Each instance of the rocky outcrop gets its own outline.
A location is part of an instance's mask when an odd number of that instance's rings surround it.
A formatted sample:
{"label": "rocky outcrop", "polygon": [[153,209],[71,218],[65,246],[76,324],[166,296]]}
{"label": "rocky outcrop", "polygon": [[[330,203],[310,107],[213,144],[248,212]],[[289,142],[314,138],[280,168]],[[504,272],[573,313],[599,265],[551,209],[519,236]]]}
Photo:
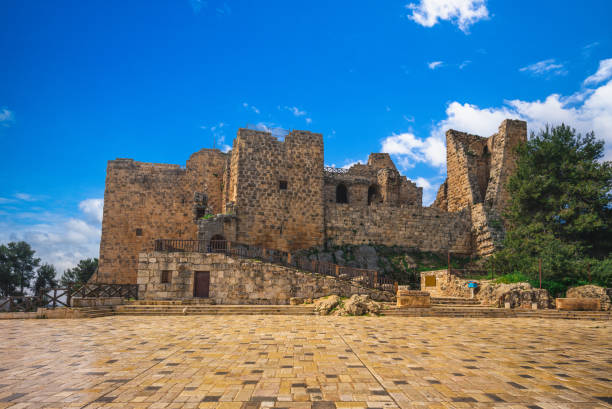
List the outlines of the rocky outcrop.
{"label": "rocky outcrop", "polygon": [[378,315],[383,308],[383,305],[371,299],[369,295],[365,294],[355,294],[347,299],[343,299],[336,295],[332,295],[314,300],[315,313],[319,315],[355,316],[358,316],[370,314]]}
{"label": "rocky outcrop", "polygon": [[[497,307],[504,307],[506,303],[510,303],[510,308],[532,308],[532,303],[537,303],[539,309],[554,308],[553,300],[546,289],[535,289],[528,283],[524,282],[507,284],[497,283],[492,280],[466,280],[457,277],[444,271],[440,270],[435,272],[437,285],[433,289],[425,288],[426,291],[434,291],[435,296],[441,296],[465,298],[471,298],[471,290],[468,286],[468,282],[473,281],[477,282],[478,286],[474,292],[474,298],[484,305],[489,305]],[[431,274],[431,272],[421,274]]]}
{"label": "rocky outcrop", "polygon": [[346,316],[347,315],[357,316],[369,314],[378,315],[383,306],[379,303],[374,301],[367,295],[352,295],[349,299],[344,301],[336,311],[334,311],[334,315]]}
{"label": "rocky outcrop", "polygon": [[599,299],[602,312],[611,310],[612,305],[611,300],[612,292],[612,288],[605,288],[593,285],[586,285],[582,286],[571,288],[566,292],[566,298],[592,298]]}
{"label": "rocky outcrop", "polygon": [[337,307],[341,300],[341,298],[337,295],[329,295],[331,296],[324,297],[314,300],[315,313],[319,315],[328,315],[333,309]]}

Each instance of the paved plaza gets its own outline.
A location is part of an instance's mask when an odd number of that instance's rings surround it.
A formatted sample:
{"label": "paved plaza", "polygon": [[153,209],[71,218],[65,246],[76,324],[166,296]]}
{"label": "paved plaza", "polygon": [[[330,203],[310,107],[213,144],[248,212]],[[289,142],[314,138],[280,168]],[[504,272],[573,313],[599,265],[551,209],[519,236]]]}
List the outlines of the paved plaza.
{"label": "paved plaza", "polygon": [[0,408],[104,407],[125,408],[391,408],[612,408],[612,326],[610,322],[528,319],[471,319],[449,318],[266,316],[213,316],[137,317],[124,316],[77,320],[0,320]]}

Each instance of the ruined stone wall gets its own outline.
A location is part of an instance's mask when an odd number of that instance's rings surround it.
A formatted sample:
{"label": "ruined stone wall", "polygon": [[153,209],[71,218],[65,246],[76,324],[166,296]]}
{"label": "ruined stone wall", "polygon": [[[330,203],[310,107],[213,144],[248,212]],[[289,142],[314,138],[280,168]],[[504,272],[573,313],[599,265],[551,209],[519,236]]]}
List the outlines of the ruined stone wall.
{"label": "ruined stone wall", "polygon": [[246,129],[240,129],[233,148],[227,197],[235,203],[235,211],[238,218],[236,237],[240,243],[288,251],[320,245],[323,239],[323,146],[322,135],[303,131],[294,131],[286,136],[284,141],[280,141],[269,133]]}
{"label": "ruined stone wall", "polygon": [[447,177],[444,187],[439,190],[434,206],[450,212],[458,211],[474,204],[485,202],[501,214],[509,199],[505,186],[510,176],[516,168],[516,155],[514,150],[519,143],[526,141],[526,122],[518,120],[504,120],[501,124],[497,133],[487,139],[479,136],[453,130],[448,130],[446,134],[447,148]]}
{"label": "ruined stone wall", "polygon": [[422,206],[422,189],[399,173],[388,153],[371,153],[367,165],[357,164],[348,169],[334,169],[326,168],[324,174],[324,204],[336,203],[336,190],[339,185],[344,185],[348,191],[348,204],[355,206],[368,206],[368,195],[370,187],[375,187],[377,194],[374,203],[380,203],[390,206],[399,206],[403,205]]}
{"label": "ruined stone wall", "polygon": [[334,245],[353,244],[383,244],[389,246],[415,247],[422,251],[444,252],[450,250],[455,252],[469,254],[472,249],[472,243],[470,215],[468,210],[452,213],[444,212],[434,208],[412,207],[390,207],[379,205],[363,207],[355,207],[348,205],[326,204],[326,240],[331,241]]}
{"label": "ruined stone wall", "polygon": [[[308,298],[317,298],[334,294],[346,297],[356,294],[369,294],[374,300],[392,301],[393,294],[363,287],[353,281],[301,271],[273,264],[245,259],[236,259],[220,254],[148,252],[140,254],[138,272],[139,299],[176,299],[193,298],[194,271],[210,271],[209,298],[214,300],[217,304],[288,304],[291,297]],[[170,271],[170,283],[161,283],[161,275],[163,270]]]}
{"label": "ruined stone wall", "polygon": [[490,144],[491,154],[491,167],[489,181],[484,199],[487,204],[492,207],[501,214],[507,205],[510,198],[509,194],[506,189],[506,185],[510,176],[516,171],[517,161],[515,150],[519,144],[526,142],[527,138],[527,125],[525,121],[515,120],[504,120],[500,126],[498,133],[491,138]]}
{"label": "ruined stone wall", "polygon": [[119,159],[108,162],[105,193],[99,263],[99,272],[95,279],[99,282],[110,283],[136,283],[138,252],[153,248],[153,241],[158,238],[195,239],[197,234],[197,228],[194,222],[194,192],[208,192],[210,205],[219,212],[221,203],[220,177],[223,173],[224,154],[216,150],[203,150],[193,154],[184,169],[177,165],[136,162],[131,159]]}

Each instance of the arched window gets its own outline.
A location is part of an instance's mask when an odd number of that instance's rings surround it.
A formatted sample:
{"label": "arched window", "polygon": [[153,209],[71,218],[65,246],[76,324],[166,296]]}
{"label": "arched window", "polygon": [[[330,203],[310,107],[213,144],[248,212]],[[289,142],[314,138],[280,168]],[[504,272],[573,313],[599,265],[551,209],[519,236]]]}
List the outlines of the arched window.
{"label": "arched window", "polygon": [[348,203],[348,194],[347,187],[343,184],[342,183],[337,186],[336,191],[336,203]]}
{"label": "arched window", "polygon": [[371,185],[368,190],[368,205],[369,205],[381,202],[381,198],[378,186],[376,185]]}

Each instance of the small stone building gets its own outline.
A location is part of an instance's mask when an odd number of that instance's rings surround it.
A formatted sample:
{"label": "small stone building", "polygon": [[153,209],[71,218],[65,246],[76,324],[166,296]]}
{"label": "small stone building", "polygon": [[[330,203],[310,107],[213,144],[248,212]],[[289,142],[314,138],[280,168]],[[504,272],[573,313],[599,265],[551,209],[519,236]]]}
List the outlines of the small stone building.
{"label": "small stone building", "polygon": [[207,243],[220,240],[289,252],[330,243],[337,245],[352,244],[373,244],[408,247],[426,251],[487,255],[494,251],[503,236],[503,223],[499,216],[509,198],[503,186],[515,167],[514,147],[526,138],[526,122],[506,119],[499,127],[499,132],[487,138],[450,130],[446,133],[448,178],[440,188],[435,203],[429,207],[422,206],[422,189],[399,173],[387,153],[372,153],[367,164],[357,164],[348,169],[324,167],[323,138],[321,134],[304,131],[293,131],[280,140],[269,133],[250,129],[239,129],[231,150],[227,153],[212,149],[203,149],[190,157],[185,166],[137,162],[131,159],[118,159],[108,161],[100,251],[99,272],[95,280],[107,283],[136,283],[140,252],[152,252],[155,239],[199,239]]}

